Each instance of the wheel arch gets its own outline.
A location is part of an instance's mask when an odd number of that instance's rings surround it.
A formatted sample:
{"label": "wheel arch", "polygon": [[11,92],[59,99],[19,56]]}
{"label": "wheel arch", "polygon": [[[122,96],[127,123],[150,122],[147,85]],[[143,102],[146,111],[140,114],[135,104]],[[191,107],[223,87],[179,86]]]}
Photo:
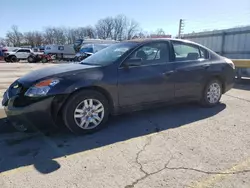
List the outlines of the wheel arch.
{"label": "wheel arch", "polygon": [[[110,93],[105,89],[101,87],[97,86],[89,86],[87,87],[83,87],[78,89],[74,91],[68,95],[63,99],[62,98],[60,99],[62,103],[61,104],[58,109],[56,114],[52,115],[54,116],[54,120],[57,121],[59,117],[59,121],[60,121],[62,114],[63,109],[65,105],[70,98],[72,96],[76,94],[77,93],[81,92],[85,90],[89,90],[96,91],[100,93],[107,99],[109,106],[109,107],[111,114],[114,112],[115,108],[114,102],[112,98]],[[54,106],[52,104],[51,109],[52,110],[53,110]],[[58,102],[57,104],[59,104]]]}
{"label": "wheel arch", "polygon": [[226,85],[225,81],[225,77],[224,79],[223,75],[212,75],[214,76],[210,77],[206,80],[206,85],[205,83],[204,89],[205,89],[207,85],[210,81],[215,79],[221,82],[222,86],[222,94],[226,93],[225,92],[225,83]]}

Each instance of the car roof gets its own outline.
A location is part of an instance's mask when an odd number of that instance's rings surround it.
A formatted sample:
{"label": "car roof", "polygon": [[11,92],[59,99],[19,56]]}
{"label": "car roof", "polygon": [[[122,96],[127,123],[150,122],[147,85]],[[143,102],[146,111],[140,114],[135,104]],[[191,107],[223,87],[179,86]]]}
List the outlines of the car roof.
{"label": "car roof", "polygon": [[133,39],[125,41],[126,42],[134,42],[140,44],[144,44],[149,42],[160,41],[176,41],[183,42],[185,43],[202,47],[204,49],[205,49],[211,53],[212,52],[213,52],[212,50],[198,43],[193,42],[193,41],[182,39],[166,38],[145,38],[141,39],[143,38],[139,38],[137,39]]}
{"label": "car roof", "polygon": [[22,48],[18,48],[18,50],[22,49],[26,50],[30,50],[30,48],[24,48],[20,47]]}
{"label": "car roof", "polygon": [[197,44],[197,43],[187,40],[183,39],[179,39],[167,38],[140,38],[136,39],[126,40],[126,42],[134,42],[143,43],[157,41],[178,41],[188,43]]}

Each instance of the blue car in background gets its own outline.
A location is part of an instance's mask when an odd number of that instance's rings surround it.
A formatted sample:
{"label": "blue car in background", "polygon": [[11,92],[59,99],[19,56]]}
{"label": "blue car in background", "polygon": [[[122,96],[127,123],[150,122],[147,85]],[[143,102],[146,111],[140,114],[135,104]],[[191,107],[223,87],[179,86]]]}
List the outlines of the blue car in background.
{"label": "blue car in background", "polygon": [[98,43],[94,43],[92,44],[85,44],[81,47],[80,51],[76,54],[75,58],[76,59],[74,60],[79,62],[93,54],[113,44],[111,43],[107,44],[103,43],[99,44]]}

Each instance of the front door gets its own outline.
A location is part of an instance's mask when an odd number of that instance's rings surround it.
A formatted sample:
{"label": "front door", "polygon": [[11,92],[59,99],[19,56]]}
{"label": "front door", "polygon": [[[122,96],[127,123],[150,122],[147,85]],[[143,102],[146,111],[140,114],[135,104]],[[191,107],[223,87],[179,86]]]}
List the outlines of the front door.
{"label": "front door", "polygon": [[[152,42],[146,44],[142,46],[136,50],[125,60],[121,66],[118,71],[119,77],[118,81],[119,101],[120,106],[129,106],[133,105],[144,104],[153,102],[166,101],[172,99],[174,96],[174,83],[168,80],[168,76],[172,71],[172,66],[166,66],[169,61],[169,42]],[[142,63],[138,64],[130,64],[128,67],[123,65],[136,59],[140,59]]]}
{"label": "front door", "polygon": [[22,49],[18,50],[16,53],[16,57],[19,59],[23,59],[24,57],[24,50]]}

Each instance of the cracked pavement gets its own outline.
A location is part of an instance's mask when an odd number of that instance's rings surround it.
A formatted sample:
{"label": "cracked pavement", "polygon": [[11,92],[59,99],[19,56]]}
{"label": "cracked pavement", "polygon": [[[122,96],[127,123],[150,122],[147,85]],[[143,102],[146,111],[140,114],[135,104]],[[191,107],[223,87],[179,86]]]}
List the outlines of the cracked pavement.
{"label": "cracked pavement", "polygon": [[83,136],[76,136],[66,131],[50,135],[45,135],[38,133],[27,134],[8,131],[0,133],[0,188],[28,187],[37,188],[54,188],[58,187],[75,188],[152,188],[225,188],[249,188],[250,182],[250,112],[250,84],[242,86],[240,84],[223,96],[221,104],[214,108],[202,108],[194,104],[177,105],[112,117],[107,128],[97,133]]}

